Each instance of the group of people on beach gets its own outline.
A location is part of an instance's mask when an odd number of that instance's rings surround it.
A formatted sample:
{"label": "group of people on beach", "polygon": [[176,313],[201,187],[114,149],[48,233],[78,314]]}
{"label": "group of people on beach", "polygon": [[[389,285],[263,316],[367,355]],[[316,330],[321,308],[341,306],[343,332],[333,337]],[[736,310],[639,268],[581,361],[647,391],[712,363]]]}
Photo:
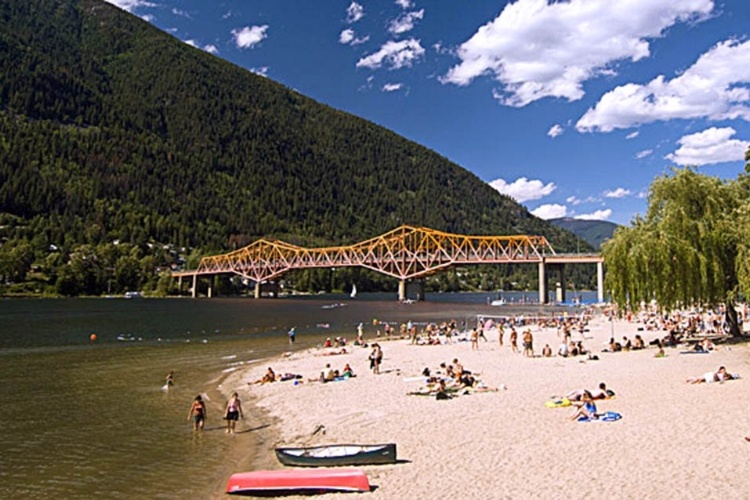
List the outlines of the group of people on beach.
{"label": "group of people on beach", "polygon": [[[234,392],[226,404],[223,418],[226,420],[226,428],[225,433],[234,435],[237,421],[241,418],[244,418],[241,402],[237,392]],[[207,407],[201,395],[197,395],[192,402],[188,413],[187,420],[192,421],[194,431],[200,431],[204,430],[206,419],[207,421]]]}

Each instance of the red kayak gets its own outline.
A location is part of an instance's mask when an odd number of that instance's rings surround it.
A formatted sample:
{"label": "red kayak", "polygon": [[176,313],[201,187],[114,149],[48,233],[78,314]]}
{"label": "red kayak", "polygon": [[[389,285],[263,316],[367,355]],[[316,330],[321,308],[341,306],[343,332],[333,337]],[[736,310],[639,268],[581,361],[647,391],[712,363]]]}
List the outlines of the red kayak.
{"label": "red kayak", "polygon": [[248,494],[266,492],[280,493],[291,492],[295,493],[306,492],[322,492],[333,491],[356,492],[370,491],[370,485],[367,477],[360,469],[335,468],[337,469],[320,469],[266,470],[238,473],[233,474],[228,480],[226,492],[230,494]]}

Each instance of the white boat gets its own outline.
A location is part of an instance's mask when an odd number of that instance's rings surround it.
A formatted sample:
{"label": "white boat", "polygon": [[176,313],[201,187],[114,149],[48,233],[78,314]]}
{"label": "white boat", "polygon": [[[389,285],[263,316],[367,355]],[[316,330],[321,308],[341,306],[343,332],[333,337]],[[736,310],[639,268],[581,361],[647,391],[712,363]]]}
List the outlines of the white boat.
{"label": "white boat", "polygon": [[490,305],[495,306],[501,306],[506,304],[507,303],[505,299],[503,298],[502,298],[495,300],[491,301]]}
{"label": "white boat", "polygon": [[352,299],[356,298],[357,292],[356,285],[353,284],[352,286],[352,290],[350,294],[350,296]]}

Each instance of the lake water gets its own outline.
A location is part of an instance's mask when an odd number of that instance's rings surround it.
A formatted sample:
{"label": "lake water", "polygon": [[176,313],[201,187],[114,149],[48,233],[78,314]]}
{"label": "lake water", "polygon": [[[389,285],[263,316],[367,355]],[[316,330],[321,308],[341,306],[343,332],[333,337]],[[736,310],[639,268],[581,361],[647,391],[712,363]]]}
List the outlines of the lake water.
{"label": "lake water", "polygon": [[[298,334],[295,350],[318,345],[328,336],[355,336],[358,323],[365,324],[365,338],[375,336],[374,319],[395,324],[453,319],[472,325],[478,314],[493,315],[539,312],[538,305],[489,306],[486,302],[497,298],[497,294],[428,294],[425,302],[399,305],[390,294],[363,294],[354,301],[342,295],[271,300],[235,299],[0,299],[0,382],[5,400],[0,437],[0,498],[135,498],[221,497],[229,474],[250,468],[257,455],[271,453],[269,442],[262,442],[262,429],[269,424],[250,407],[237,435],[225,435],[220,417],[225,399],[218,388],[229,372],[289,350],[286,333],[293,326]],[[186,420],[190,403],[197,393],[209,399],[209,415],[205,433],[194,433]],[[166,373],[174,369],[176,384],[170,391],[161,390]],[[519,301],[524,295],[505,294],[506,301]]]}

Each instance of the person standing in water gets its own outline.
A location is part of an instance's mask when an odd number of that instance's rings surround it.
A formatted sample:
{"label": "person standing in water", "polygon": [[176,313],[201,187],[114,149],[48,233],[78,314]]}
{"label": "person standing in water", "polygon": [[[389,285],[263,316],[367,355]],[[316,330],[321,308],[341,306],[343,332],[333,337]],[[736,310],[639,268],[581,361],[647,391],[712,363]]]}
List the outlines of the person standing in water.
{"label": "person standing in water", "polygon": [[225,412],[225,418],[227,422],[227,426],[226,433],[233,434],[235,430],[236,423],[239,418],[244,418],[240,400],[237,392],[234,392],[229,400],[228,400]]}
{"label": "person standing in water", "polygon": [[191,405],[187,419],[190,421],[192,417],[195,432],[196,431],[203,430],[207,416],[207,409],[201,395],[197,395]]}
{"label": "person standing in water", "polygon": [[172,369],[167,375],[165,381],[165,387],[168,388],[172,387],[174,384],[174,372]]}

